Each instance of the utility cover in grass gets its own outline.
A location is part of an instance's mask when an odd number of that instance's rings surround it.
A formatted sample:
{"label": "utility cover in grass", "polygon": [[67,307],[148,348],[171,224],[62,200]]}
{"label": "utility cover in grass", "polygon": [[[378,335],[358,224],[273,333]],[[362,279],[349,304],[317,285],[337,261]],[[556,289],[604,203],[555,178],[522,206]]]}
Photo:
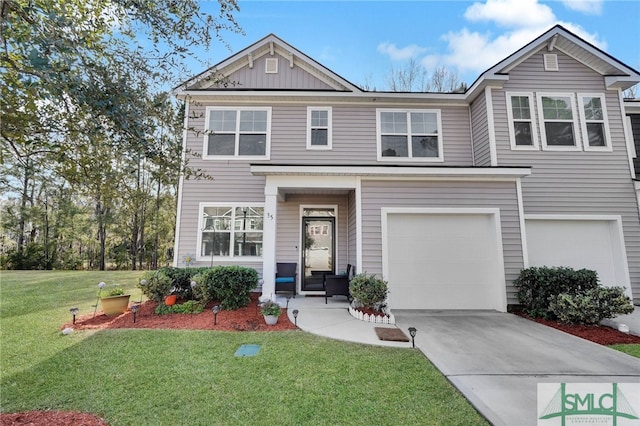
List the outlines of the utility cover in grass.
{"label": "utility cover in grass", "polygon": [[256,356],[260,349],[260,345],[251,344],[249,345],[241,345],[239,349],[236,351],[235,356],[237,357]]}

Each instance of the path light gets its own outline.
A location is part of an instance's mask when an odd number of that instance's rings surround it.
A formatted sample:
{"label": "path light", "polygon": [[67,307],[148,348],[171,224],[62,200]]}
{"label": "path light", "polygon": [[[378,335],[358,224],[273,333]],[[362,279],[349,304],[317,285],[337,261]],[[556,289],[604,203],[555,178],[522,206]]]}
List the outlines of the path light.
{"label": "path light", "polygon": [[142,279],[140,282],[141,293],[140,298],[140,305],[142,302],[143,292],[142,288],[146,286],[147,284],[147,283],[146,279]]}
{"label": "path light", "polygon": [[140,305],[139,304],[135,304],[130,308],[133,314],[133,323],[136,323],[136,315],[140,307]]}
{"label": "path light", "polygon": [[217,314],[219,313],[220,309],[219,305],[214,305],[216,306],[213,306],[212,310],[214,317],[214,326],[217,325]]}
{"label": "path light", "polygon": [[414,327],[409,327],[408,330],[412,340],[412,347],[415,348],[415,338],[417,331],[418,330]]}
{"label": "path light", "polygon": [[294,309],[292,313],[293,313],[294,319],[294,324],[297,328],[297,319],[299,312],[299,310],[298,309]]}
{"label": "path light", "polygon": [[73,324],[75,324],[76,320],[76,315],[78,314],[79,310],[80,309],[76,307],[72,307],[70,310],[71,315],[72,313],[73,319]]}
{"label": "path light", "polygon": [[288,309],[289,302],[291,298],[292,297],[287,297],[286,300],[286,309]]}

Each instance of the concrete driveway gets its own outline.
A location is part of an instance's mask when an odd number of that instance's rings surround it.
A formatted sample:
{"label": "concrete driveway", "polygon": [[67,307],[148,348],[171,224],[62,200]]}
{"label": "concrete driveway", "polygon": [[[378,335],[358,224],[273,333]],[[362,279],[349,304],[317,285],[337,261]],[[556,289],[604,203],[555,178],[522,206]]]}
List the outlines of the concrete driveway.
{"label": "concrete driveway", "polygon": [[487,311],[434,311],[394,310],[397,326],[405,330],[412,325],[418,329],[415,344],[429,359],[493,425],[523,426],[537,424],[537,383],[640,383],[640,359],[622,353],[510,314]]}

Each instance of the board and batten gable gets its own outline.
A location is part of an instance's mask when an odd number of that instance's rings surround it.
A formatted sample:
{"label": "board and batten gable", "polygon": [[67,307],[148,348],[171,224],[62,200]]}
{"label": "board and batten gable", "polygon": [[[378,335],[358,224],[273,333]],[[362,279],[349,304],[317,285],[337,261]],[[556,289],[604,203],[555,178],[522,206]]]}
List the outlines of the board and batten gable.
{"label": "board and batten gable", "polygon": [[[500,212],[507,298],[508,303],[513,304],[518,303],[512,281],[516,279],[523,267],[523,259],[520,232],[520,220],[515,182],[490,182],[466,181],[462,182],[432,181],[388,181],[363,179],[361,185],[362,203],[362,236],[363,266],[358,272],[367,271],[368,273],[382,275],[382,247],[381,208],[406,207],[489,208],[499,208]],[[425,279],[429,278],[425,270]]]}
{"label": "board and batten gable", "polygon": [[[543,55],[548,52],[541,50],[509,71],[509,79],[501,89],[493,89],[491,93],[494,117],[498,164],[512,166],[532,166],[532,175],[522,180],[524,214],[589,215],[621,215],[632,288],[636,301],[640,299],[640,228],[638,207],[631,178],[619,91],[606,89],[603,76],[578,61],[556,50],[559,71],[545,71]],[[604,94],[612,147],[612,151],[587,151],[583,149],[572,151],[561,151],[545,150],[540,139],[544,128],[538,113],[536,93],[573,93],[576,100],[579,93]],[[537,127],[538,149],[530,150],[511,150],[506,98],[507,92],[533,92],[533,113]],[[580,131],[580,117],[578,113],[575,134],[582,138]]]}

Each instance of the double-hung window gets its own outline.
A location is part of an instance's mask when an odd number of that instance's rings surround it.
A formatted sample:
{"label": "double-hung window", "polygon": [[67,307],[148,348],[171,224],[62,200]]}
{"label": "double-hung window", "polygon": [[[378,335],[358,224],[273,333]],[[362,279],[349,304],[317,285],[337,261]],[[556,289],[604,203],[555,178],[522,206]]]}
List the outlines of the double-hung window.
{"label": "double-hung window", "polygon": [[511,146],[512,149],[538,149],[538,142],[536,128],[534,123],[533,106],[533,93],[506,93],[507,105],[507,111],[509,122],[509,130]]}
{"label": "double-hung window", "polygon": [[548,94],[538,93],[537,96],[539,116],[541,123],[541,136],[543,148],[549,150],[580,150],[578,135],[576,131],[576,123],[575,98],[573,94]]}
{"label": "double-hung window", "polygon": [[605,97],[601,94],[578,94],[578,103],[580,111],[581,125],[585,151],[610,151],[611,149],[608,121],[605,104]]}
{"label": "double-hung window", "polygon": [[443,161],[442,136],[440,110],[377,110],[378,134],[378,160],[385,160],[438,161]]}
{"label": "double-hung window", "polygon": [[198,260],[204,261],[216,257],[262,257],[263,239],[263,225],[264,207],[255,205],[222,205],[200,204],[200,227]]}
{"label": "double-hung window", "polygon": [[306,143],[307,149],[328,150],[332,148],[332,111],[331,107],[309,107],[307,111],[307,141]]}
{"label": "double-hung window", "polygon": [[208,107],[206,117],[204,158],[233,158],[237,157],[265,159],[269,157],[270,141],[271,108],[248,108]]}

